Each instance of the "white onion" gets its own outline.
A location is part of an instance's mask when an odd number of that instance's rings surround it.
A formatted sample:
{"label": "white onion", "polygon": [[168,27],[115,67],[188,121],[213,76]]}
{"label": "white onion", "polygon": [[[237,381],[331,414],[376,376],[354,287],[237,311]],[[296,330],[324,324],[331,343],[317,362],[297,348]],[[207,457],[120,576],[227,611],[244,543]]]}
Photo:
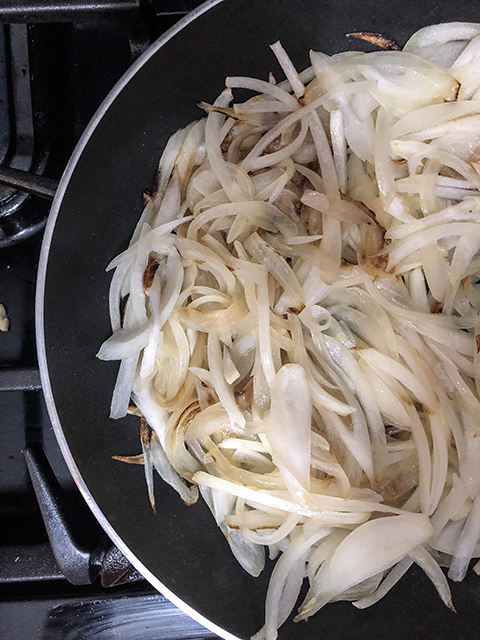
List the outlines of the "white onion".
{"label": "white onion", "polygon": [[[272,558],[280,553],[267,593],[265,623],[254,640],[275,640],[279,626],[289,617],[306,575],[310,587],[297,619],[305,619],[331,601],[349,600],[362,609],[381,599],[415,562],[428,575],[446,606],[453,607],[448,583],[436,559],[443,553],[452,580],[462,580],[471,559],[480,557],[480,353],[480,164],[476,158],[480,140],[480,24],[453,23],[426,27],[412,36],[403,51],[311,53],[312,66],[299,74],[280,43],[271,46],[286,79],[280,83],[245,77],[227,77],[226,88],[212,105],[201,103],[208,115],[172,136],[160,161],[157,192],[148,198],[128,248],[109,263],[115,269],[108,301],[113,335],[100,347],[99,358],[122,360],[110,408],[114,419],[131,412],[143,415],[143,458],[149,498],[154,506],[153,468],[190,504],[200,491],[241,566],[255,577],[263,570],[266,546]],[[259,93],[242,104],[232,104],[234,87]]]}

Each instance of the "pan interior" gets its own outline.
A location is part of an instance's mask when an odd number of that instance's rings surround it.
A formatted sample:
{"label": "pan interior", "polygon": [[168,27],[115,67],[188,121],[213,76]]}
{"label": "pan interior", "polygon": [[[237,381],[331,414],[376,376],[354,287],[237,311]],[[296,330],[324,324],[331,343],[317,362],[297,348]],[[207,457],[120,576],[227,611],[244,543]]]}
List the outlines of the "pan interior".
{"label": "pan interior", "polygon": [[[267,79],[269,71],[281,76],[268,45],[280,39],[298,68],[307,67],[309,48],[331,53],[361,47],[362,43],[349,41],[343,34],[354,31],[379,31],[401,44],[419,27],[445,21],[480,21],[480,8],[476,1],[459,0],[455,3],[439,0],[412,1],[350,0],[230,0],[213,4],[164,43],[155,47],[133,76],[123,81],[121,90],[100,119],[96,118],[74,155],[64,194],[57,198],[52,212],[39,283],[39,317],[43,319],[44,346],[40,348],[44,380],[52,395],[47,394],[50,413],[69,465],[98,518],[114,533],[137,565],[196,611],[227,634],[246,639],[261,627],[269,569],[258,579],[251,578],[237,564],[203,504],[187,507],[160,480],[156,483],[157,513],[154,517],[148,501],[142,467],[112,461],[112,455],[132,455],[139,452],[138,419],[130,418],[114,422],[107,417],[118,364],[100,362],[94,355],[109,334],[108,303],[109,274],[104,273],[107,263],[126,246],[142,209],[142,192],[153,187],[156,166],[166,141],[174,131],[203,115],[196,105],[200,100],[211,101],[222,91],[226,75],[250,75]],[[422,575],[407,579],[371,611],[358,611],[346,603],[330,605],[300,629],[289,621],[281,630],[280,638],[316,638],[320,632],[325,638],[421,637],[450,638],[470,638],[480,611],[473,578],[469,578],[452,594],[460,613],[456,617],[445,609]]]}

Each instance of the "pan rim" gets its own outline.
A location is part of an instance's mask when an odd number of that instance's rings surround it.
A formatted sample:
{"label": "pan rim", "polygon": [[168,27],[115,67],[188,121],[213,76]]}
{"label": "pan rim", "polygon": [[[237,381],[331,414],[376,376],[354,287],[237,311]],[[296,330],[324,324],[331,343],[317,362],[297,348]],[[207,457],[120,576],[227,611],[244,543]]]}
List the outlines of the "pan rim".
{"label": "pan rim", "polygon": [[47,359],[45,336],[44,298],[49,255],[56,223],[68,185],[78,162],[87,144],[99,123],[111,105],[129,82],[150,58],[174,36],[201,15],[224,0],[207,0],[180,20],[153,43],[129,68],[117,82],[100,105],[87,126],[77,144],[62,175],[48,218],[42,243],[36,282],[35,307],[35,325],[37,354],[42,388],[50,420],[58,443],[69,470],[81,494],[92,512],[114,544],[118,547],[131,563],[148,581],[156,589],[176,606],[197,622],[226,640],[242,640],[237,636],[229,633],[201,614],[185,602],[158,579],[136,556],[116,532],[98,505],[82,477],[64,434],[52,390]]}

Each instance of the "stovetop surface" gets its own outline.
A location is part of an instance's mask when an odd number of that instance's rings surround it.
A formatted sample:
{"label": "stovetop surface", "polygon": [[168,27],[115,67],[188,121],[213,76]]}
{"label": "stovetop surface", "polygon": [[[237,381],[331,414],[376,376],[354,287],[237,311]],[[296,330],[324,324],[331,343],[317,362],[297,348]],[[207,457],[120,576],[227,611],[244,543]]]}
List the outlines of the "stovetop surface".
{"label": "stovetop surface", "polygon": [[[35,283],[43,231],[35,228],[30,237],[19,234],[17,243],[0,248],[0,304],[4,305],[10,321],[9,331],[0,333],[0,638],[58,639],[111,638],[173,640],[214,637],[211,633],[182,613],[143,580],[105,589],[97,579],[90,585],[71,585],[64,577],[54,558],[23,455],[24,448],[40,443],[60,485],[75,527],[89,527],[88,536],[101,538],[102,531],[85,505],[69,473],[53,433],[40,387],[35,344]],[[201,2],[194,0],[143,3],[156,14],[154,27],[136,12],[136,2],[117,2],[129,7],[129,13],[121,16],[91,13],[80,15],[74,2],[61,3],[68,11],[60,12],[54,2],[30,3],[23,1],[3,4],[0,13],[0,75],[13,60],[7,46],[19,37],[28,40],[30,63],[23,74],[29,76],[32,101],[30,143],[40,159],[23,161],[26,167],[58,180],[77,141],[97,107],[134,58],[156,37]],[[14,122],[18,114],[0,109],[0,123],[7,152],[0,160],[6,165],[14,154],[13,141],[21,146],[14,126],[6,135],[4,121]],[[45,218],[50,203],[35,197],[28,197],[20,215]],[[0,227],[10,229],[5,212],[0,207]]]}

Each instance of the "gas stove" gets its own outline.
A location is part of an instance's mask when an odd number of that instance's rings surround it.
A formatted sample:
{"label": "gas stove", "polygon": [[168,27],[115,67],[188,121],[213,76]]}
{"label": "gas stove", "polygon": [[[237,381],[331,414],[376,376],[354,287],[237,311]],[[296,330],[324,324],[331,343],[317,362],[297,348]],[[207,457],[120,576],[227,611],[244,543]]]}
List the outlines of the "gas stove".
{"label": "gas stove", "polygon": [[35,347],[34,320],[35,281],[44,226],[57,183],[81,133],[107,93],[136,57],[156,38],[201,2],[197,0],[98,0],[79,3],[72,0],[61,2],[17,0],[0,3],[0,304],[4,306],[9,326],[0,336],[0,638],[59,639],[111,638],[171,640],[215,637],[151,588],[112,544],[86,506],[64,462],[50,424],[42,393]]}

